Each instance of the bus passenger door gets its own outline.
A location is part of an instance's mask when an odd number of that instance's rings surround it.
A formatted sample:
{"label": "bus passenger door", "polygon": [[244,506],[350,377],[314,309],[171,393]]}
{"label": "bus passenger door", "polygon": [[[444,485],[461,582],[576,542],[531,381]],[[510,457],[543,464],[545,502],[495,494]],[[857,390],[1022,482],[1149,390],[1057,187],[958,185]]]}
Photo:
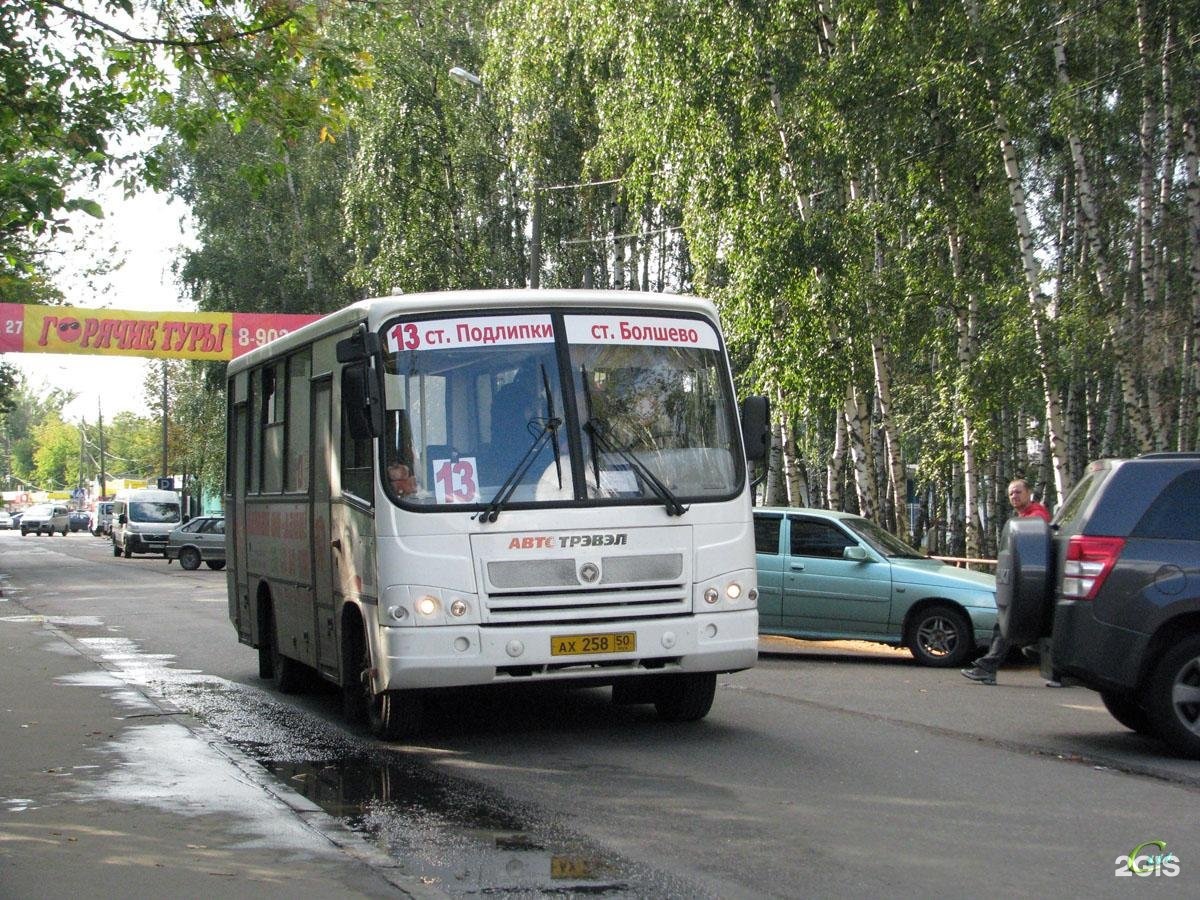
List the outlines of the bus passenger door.
{"label": "bus passenger door", "polygon": [[331,560],[330,527],[331,467],[333,463],[331,409],[332,382],[326,378],[312,385],[311,425],[312,495],[310,532],[313,558],[314,632],[317,636],[317,665],[323,672],[338,673],[338,632]]}
{"label": "bus passenger door", "polygon": [[249,404],[243,402],[235,405],[233,412],[233,439],[227,450],[231,455],[227,468],[232,477],[227,489],[232,500],[233,526],[233,558],[227,562],[227,585],[231,619],[235,622],[240,640],[249,644],[253,639],[256,625],[250,602],[247,568],[246,497],[249,454]]}

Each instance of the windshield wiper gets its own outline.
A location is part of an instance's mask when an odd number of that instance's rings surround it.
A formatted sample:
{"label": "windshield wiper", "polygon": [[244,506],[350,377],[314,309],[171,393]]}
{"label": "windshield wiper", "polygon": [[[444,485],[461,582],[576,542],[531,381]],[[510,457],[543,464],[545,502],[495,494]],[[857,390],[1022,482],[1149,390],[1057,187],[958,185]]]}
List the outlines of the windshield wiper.
{"label": "windshield wiper", "polygon": [[561,424],[562,420],[556,417],[553,396],[550,386],[548,374],[545,365],[541,364],[541,369],[544,391],[547,407],[547,417],[545,428],[553,433],[553,439],[552,444],[559,488],[562,488],[561,452],[558,439],[557,429]]}
{"label": "windshield wiper", "polygon": [[556,417],[547,374],[543,364],[542,372],[548,416],[542,422],[534,441],[514,467],[493,498],[485,508],[472,517],[481,522],[495,522],[503,508],[524,478],[537,456],[548,441],[552,441],[559,484],[562,488],[562,476],[560,452],[558,445],[558,430],[563,421]]}
{"label": "windshield wiper", "polygon": [[[673,493],[629,447],[620,447],[610,439],[611,429],[606,423],[591,415],[589,410],[589,418],[583,427],[592,437],[592,442],[607,452],[616,454],[637,472],[664,504],[668,516],[682,516],[690,507],[683,507]],[[599,487],[598,463],[597,468],[597,487]]]}

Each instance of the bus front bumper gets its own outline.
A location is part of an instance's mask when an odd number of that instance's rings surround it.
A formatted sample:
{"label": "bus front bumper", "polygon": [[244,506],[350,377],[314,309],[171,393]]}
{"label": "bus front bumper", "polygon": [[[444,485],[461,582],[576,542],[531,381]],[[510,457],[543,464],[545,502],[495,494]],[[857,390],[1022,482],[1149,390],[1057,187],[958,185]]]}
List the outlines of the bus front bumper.
{"label": "bus front bumper", "polygon": [[646,621],[616,621],[578,625],[540,625],[517,628],[472,626],[454,627],[379,627],[382,654],[378,661],[378,689],[463,686],[555,680],[594,681],[601,683],[623,676],[689,672],[731,672],[751,667],[757,659],[758,614],[756,609]]}

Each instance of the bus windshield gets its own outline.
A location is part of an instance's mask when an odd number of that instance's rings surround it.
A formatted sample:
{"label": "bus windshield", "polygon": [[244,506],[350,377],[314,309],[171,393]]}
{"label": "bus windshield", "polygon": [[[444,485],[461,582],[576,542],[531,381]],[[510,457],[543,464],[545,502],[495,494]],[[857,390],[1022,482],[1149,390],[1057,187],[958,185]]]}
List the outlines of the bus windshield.
{"label": "bus windshield", "polygon": [[385,400],[387,424],[383,450],[384,479],[396,502],[421,508],[470,505],[494,509],[515,505],[589,501],[662,503],[679,515],[684,503],[730,497],[740,488],[744,473],[724,357],[715,331],[704,319],[630,315],[491,314],[441,319],[394,320],[385,326]]}

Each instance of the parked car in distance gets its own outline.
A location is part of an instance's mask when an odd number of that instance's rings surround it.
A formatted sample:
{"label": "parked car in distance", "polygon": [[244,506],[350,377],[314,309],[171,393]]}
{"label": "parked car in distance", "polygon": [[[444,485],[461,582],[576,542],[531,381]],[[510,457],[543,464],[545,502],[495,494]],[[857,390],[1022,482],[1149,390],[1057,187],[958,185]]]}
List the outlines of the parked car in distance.
{"label": "parked car in distance", "polygon": [[959,666],[990,641],[996,619],[995,578],[989,574],[960,569],[924,555],[868,519],[847,513],[805,508],[756,508],[754,512],[759,590],[759,633],[820,640],[862,640],[907,647],[919,664],[937,667]]}
{"label": "parked car in distance", "polygon": [[52,536],[56,531],[65,536],[70,531],[68,510],[65,505],[55,504],[37,504],[26,509],[20,521],[20,529],[23,537],[31,532],[39,535],[44,534]]}
{"label": "parked car in distance", "polygon": [[90,516],[86,510],[71,509],[68,514],[69,528],[72,533],[83,530],[88,530],[90,523]]}
{"label": "parked car in distance", "polygon": [[90,514],[89,531],[95,536],[111,535],[113,511],[113,501],[98,501]]}
{"label": "parked car in distance", "polygon": [[13,528],[13,520],[11,514],[5,510],[0,510],[0,530],[8,530]]}
{"label": "parked car in distance", "polygon": [[202,560],[212,569],[217,570],[224,568],[226,562],[225,541],[225,520],[223,516],[199,516],[174,529],[169,536],[165,552],[168,561],[178,558],[183,569],[192,570],[199,568]]}
{"label": "parked car in distance", "polygon": [[998,599],[1003,633],[1019,643],[1039,642],[1043,672],[1072,679],[1099,692],[1105,706],[1121,724],[1139,733],[1155,736],[1182,754],[1200,759],[1200,454],[1154,453],[1126,460],[1095,461],[1063,502],[1050,525],[1021,518],[1005,526],[998,561]]}

